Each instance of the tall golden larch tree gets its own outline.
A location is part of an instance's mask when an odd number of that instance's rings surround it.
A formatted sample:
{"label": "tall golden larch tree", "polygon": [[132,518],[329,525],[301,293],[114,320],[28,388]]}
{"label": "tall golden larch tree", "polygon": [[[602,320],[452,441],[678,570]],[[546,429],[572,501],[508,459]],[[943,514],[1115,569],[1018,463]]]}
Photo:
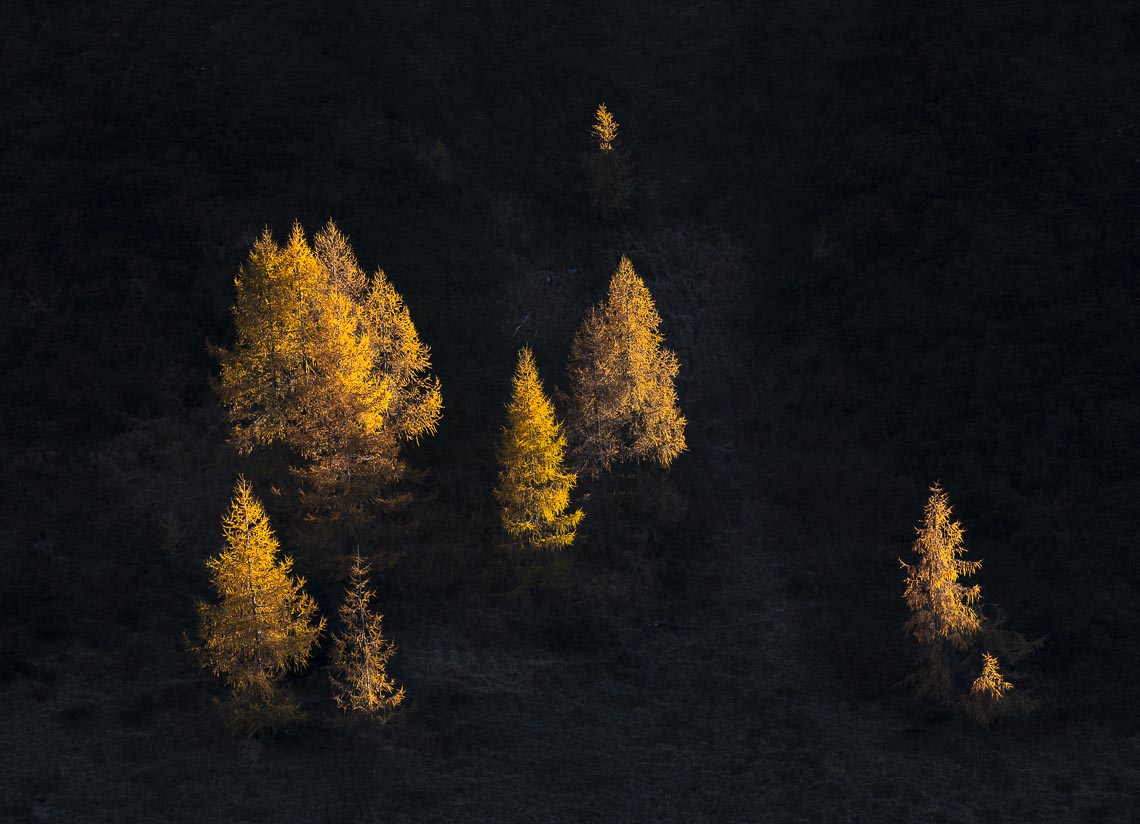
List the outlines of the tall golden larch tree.
{"label": "tall golden larch tree", "polygon": [[595,477],[617,462],[650,460],[666,468],[686,449],[685,434],[686,420],[678,408],[675,381],[680,366],[674,352],[662,346],[664,338],[659,329],[661,320],[649,291],[628,258],[623,256],[611,279],[606,301],[591,309],[572,342],[569,370],[571,412],[567,420],[576,465],[582,473]]}
{"label": "tall golden larch tree", "polygon": [[936,483],[924,510],[924,519],[912,548],[918,560],[911,564],[899,562],[906,572],[904,597],[911,615],[904,628],[918,643],[920,651],[920,668],[911,679],[917,695],[944,702],[951,701],[957,693],[956,677],[959,667],[958,654],[965,653],[981,631],[981,619],[977,606],[981,593],[979,585],[967,586],[959,580],[974,574],[981,566],[981,561],[964,561],[963,530],[959,522],[953,520],[947,493]]}
{"label": "tall golden larch tree", "polygon": [[216,603],[198,602],[200,641],[195,648],[202,667],[223,678],[233,693],[227,705],[227,721],[233,730],[251,734],[266,728],[278,728],[301,716],[297,702],[278,688],[285,672],[303,668],[324,627],[313,599],[304,592],[304,579],[292,576],[292,561],[289,557],[279,558],[279,544],[261,502],[253,495],[251,485],[242,478],[237,485],[231,505],[222,522],[225,546],[220,554],[206,562],[217,598]]}
{"label": "tall golden larch tree", "polygon": [[1023,634],[1003,628],[1004,618],[996,609],[990,617],[983,611],[980,585],[968,586],[960,581],[980,571],[981,561],[965,561],[964,530],[953,514],[946,492],[936,483],[930,490],[922,525],[917,528],[913,551],[918,558],[911,564],[899,561],[906,574],[904,596],[911,615],[904,629],[919,645],[919,669],[907,680],[917,695],[959,709],[981,725],[990,725],[1001,717],[1024,714],[1036,704],[1029,696],[1013,690],[1013,685],[1000,673],[999,656],[1014,665],[1039,648],[1042,641],[1028,641]]}
{"label": "tall golden larch tree", "polygon": [[530,348],[524,346],[519,352],[511,400],[507,406],[507,425],[503,427],[498,456],[500,471],[495,494],[502,507],[501,520],[507,534],[521,543],[539,549],[566,547],[572,544],[583,515],[581,509],[567,513],[571,492],[576,482],[576,474],[564,471],[563,464],[566,442],[552,404],[546,396]]}
{"label": "tall golden larch tree", "polygon": [[335,701],[341,710],[383,723],[406,699],[404,687],[398,687],[387,671],[387,664],[396,651],[395,643],[383,636],[381,615],[374,612],[371,605],[375,592],[369,588],[368,568],[358,556],[354,562],[339,615],[342,628],[341,634],[333,634],[332,668],[329,675]]}

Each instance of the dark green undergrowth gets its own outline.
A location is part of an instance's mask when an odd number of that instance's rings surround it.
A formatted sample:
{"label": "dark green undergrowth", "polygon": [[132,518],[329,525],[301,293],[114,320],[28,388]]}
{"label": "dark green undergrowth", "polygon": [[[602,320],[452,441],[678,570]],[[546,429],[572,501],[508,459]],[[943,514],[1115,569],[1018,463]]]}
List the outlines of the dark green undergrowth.
{"label": "dark green undergrowth", "polygon": [[[0,696],[0,819],[20,821],[1121,821],[1133,816],[1140,782],[1135,536],[1140,304],[1136,234],[1140,19],[1130,3],[1097,3],[1095,11],[1017,2],[979,9],[899,2],[370,4],[56,3],[48,8],[0,0],[5,102],[0,111],[0,425]],[[295,218],[313,231],[331,216],[348,233],[365,268],[383,267],[406,299],[444,387],[440,433],[407,452],[412,471],[372,526],[352,538],[301,520],[274,459],[240,460],[226,446],[206,342],[229,342],[233,275],[262,226],[282,235]],[[628,254],[656,297],[669,345],[678,351],[690,449],[667,473],[635,467],[584,493],[587,514],[576,546],[556,559],[519,556],[504,545],[493,504],[494,446],[518,346],[530,342],[547,386],[558,384],[577,319],[598,299],[620,255]],[[386,632],[400,648],[391,668],[411,697],[395,723],[371,732],[347,726],[331,707],[323,647],[308,672],[289,680],[310,718],[286,736],[245,741],[227,737],[213,702],[224,695],[184,649],[237,472],[248,472],[324,615],[334,615],[353,545],[373,559]],[[987,600],[1003,606],[1013,628],[1048,639],[1015,681],[1042,703],[1035,716],[988,731],[911,700],[898,685],[912,667],[900,573],[930,483],[940,479],[956,509]],[[620,122],[637,184],[631,213],[613,224],[591,216],[582,161],[594,107],[604,100]]]}

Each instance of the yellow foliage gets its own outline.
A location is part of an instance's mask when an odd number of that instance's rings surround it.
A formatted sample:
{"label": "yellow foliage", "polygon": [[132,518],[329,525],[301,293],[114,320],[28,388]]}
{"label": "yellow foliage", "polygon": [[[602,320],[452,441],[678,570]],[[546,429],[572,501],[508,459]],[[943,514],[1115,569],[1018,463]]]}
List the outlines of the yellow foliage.
{"label": "yellow foliage", "polygon": [[314,252],[332,287],[356,302],[360,302],[368,288],[368,278],[360,266],[347,238],[338,228],[331,219],[314,237]]}
{"label": "yellow foliage", "polygon": [[442,399],[440,383],[430,372],[430,348],[421,342],[402,297],[394,288],[382,270],[376,270],[363,305],[363,315],[370,341],[376,368],[389,382],[392,395],[389,413],[391,432],[400,439],[418,441],[422,436],[434,434],[442,414]]}
{"label": "yellow foliage", "polygon": [[352,568],[344,602],[339,612],[344,634],[333,636],[332,669],[329,676],[334,699],[341,710],[355,713],[382,723],[388,720],[392,712],[402,704],[406,696],[404,687],[397,687],[387,672],[387,664],[396,651],[394,643],[384,638],[381,624],[383,616],[372,612],[370,605],[375,593],[368,588],[367,568],[358,557]]}
{"label": "yellow foliage", "polygon": [[568,422],[573,436],[575,456],[582,472],[593,475],[609,469],[615,461],[652,460],[665,468],[686,449],[685,436],[686,418],[679,412],[674,381],[680,368],[675,353],[661,346],[664,339],[659,330],[661,320],[650,293],[628,259],[623,256],[611,279],[607,299],[589,312],[572,343],[569,371],[573,414]]}
{"label": "yellow foliage", "polygon": [[599,151],[606,152],[613,151],[617,142],[619,125],[604,103],[600,103],[595,114],[595,122],[592,128],[592,132],[598,143]]}
{"label": "yellow foliage", "polygon": [[216,349],[222,370],[216,386],[231,423],[234,442],[243,451],[277,442],[285,443],[302,461],[294,470],[305,485],[311,510],[361,513],[382,486],[401,474],[400,443],[434,432],[443,408],[438,380],[430,376],[430,351],[419,340],[406,306],[381,270],[370,279],[364,275],[346,238],[330,220],[309,245],[301,227],[296,223],[285,246],[280,248],[267,231],[257,240],[235,283],[237,295],[232,311],[237,335],[232,350]]}
{"label": "yellow foliage", "polygon": [[507,534],[534,548],[557,548],[569,546],[573,541],[583,513],[579,510],[566,514],[571,491],[576,482],[576,475],[562,471],[566,442],[550,401],[544,393],[531,350],[525,346],[519,353],[511,400],[507,407],[508,423],[503,429],[498,458],[501,468],[495,494],[502,506],[501,519]]}
{"label": "yellow foliage", "polygon": [[[977,573],[982,562],[964,560],[963,529],[953,518],[946,492],[936,483],[925,508],[923,524],[918,529],[913,549],[918,558],[912,566],[900,561],[906,572],[905,598],[912,614],[904,629],[920,644],[919,668],[908,680],[919,697],[930,698],[948,707],[960,709],[980,725],[989,726],[1001,717],[1028,713],[1036,705],[1033,699],[1021,692],[1013,693],[1013,686],[999,671],[997,652],[1008,663],[1015,664],[1040,647],[1042,640],[1028,641],[1023,634],[1003,628],[1005,616],[995,607],[983,613],[980,586],[964,586],[958,579]],[[981,652],[981,672],[976,677],[979,648],[987,651]]]}
{"label": "yellow foliage", "polygon": [[1004,716],[1024,715],[1035,706],[1034,702],[1012,692],[1013,684],[1006,680],[999,669],[997,657],[987,652],[982,654],[983,666],[981,674],[974,680],[969,694],[963,702],[963,709],[970,718],[981,726],[991,726]]}
{"label": "yellow foliage", "polygon": [[318,617],[316,604],[304,591],[304,579],[292,577],[292,559],[278,557],[279,546],[261,502],[253,495],[250,483],[240,479],[229,510],[222,520],[225,549],[206,563],[217,598],[217,603],[199,602],[200,642],[197,650],[202,667],[225,680],[233,691],[231,721],[248,733],[264,726],[274,726],[296,714],[294,703],[277,693],[277,684],[286,671],[303,669],[325,623]]}
{"label": "yellow foliage", "polygon": [[904,629],[919,642],[922,666],[913,679],[917,694],[943,701],[951,700],[954,693],[954,679],[957,660],[954,652],[964,652],[983,629],[977,605],[981,593],[979,585],[966,586],[958,582],[960,577],[972,575],[982,566],[980,562],[964,560],[963,531],[961,524],[951,519],[952,511],[946,493],[935,483],[925,508],[923,525],[916,529],[917,536],[912,549],[919,559],[913,564],[899,563],[906,572],[904,597],[912,614]]}
{"label": "yellow foliage", "polygon": [[630,163],[626,152],[620,148],[618,138],[618,124],[603,102],[597,109],[592,132],[599,148],[584,159],[589,177],[589,188],[592,206],[599,215],[608,220],[614,219],[629,209],[633,188],[633,178]]}
{"label": "yellow foliage", "polygon": [[1013,685],[1004,679],[998,667],[998,658],[988,653],[983,653],[983,669],[981,674],[973,683],[971,690],[972,696],[985,695],[990,697],[994,700],[1001,700],[1006,692],[1011,689]]}

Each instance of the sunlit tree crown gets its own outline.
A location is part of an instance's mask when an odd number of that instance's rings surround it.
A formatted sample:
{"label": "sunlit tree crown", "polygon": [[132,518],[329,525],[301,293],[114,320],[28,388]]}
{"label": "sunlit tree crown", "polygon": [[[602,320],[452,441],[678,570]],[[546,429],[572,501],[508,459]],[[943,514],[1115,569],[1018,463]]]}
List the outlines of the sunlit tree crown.
{"label": "sunlit tree crown", "polygon": [[503,428],[498,458],[501,467],[496,495],[502,506],[502,523],[507,534],[534,548],[555,548],[569,546],[573,541],[583,514],[580,510],[566,513],[577,476],[562,469],[566,442],[550,401],[544,393],[531,350],[525,346],[519,353],[511,400],[507,407],[507,425]]}
{"label": "sunlit tree crown", "polygon": [[356,302],[361,302],[368,287],[368,278],[360,266],[348,239],[331,219],[314,237],[314,249],[316,257],[325,273],[331,286]]}
{"label": "sunlit tree crown", "polygon": [[964,561],[963,530],[959,522],[952,520],[952,511],[947,495],[939,485],[935,484],[925,508],[923,525],[916,529],[917,536],[912,549],[919,559],[911,565],[902,563],[907,572],[904,596],[912,614],[906,629],[922,644],[944,641],[959,649],[965,649],[981,629],[981,621],[975,605],[980,597],[980,585],[968,586],[958,582],[960,578],[972,575],[981,568],[981,561]]}
{"label": "sunlit tree crown", "polygon": [[1006,680],[999,668],[998,657],[987,652],[982,654],[982,672],[973,682],[969,693],[962,702],[962,709],[977,724],[984,727],[991,726],[1003,717],[1026,714],[1035,706],[1035,702],[1014,691],[1013,684]]}
{"label": "sunlit tree crown", "polygon": [[442,396],[439,380],[431,374],[430,348],[421,341],[402,296],[398,293],[382,270],[377,270],[371,280],[371,284],[363,305],[363,312],[377,369],[389,382],[393,398],[389,414],[391,430],[402,440],[415,440],[435,432],[442,413]]}

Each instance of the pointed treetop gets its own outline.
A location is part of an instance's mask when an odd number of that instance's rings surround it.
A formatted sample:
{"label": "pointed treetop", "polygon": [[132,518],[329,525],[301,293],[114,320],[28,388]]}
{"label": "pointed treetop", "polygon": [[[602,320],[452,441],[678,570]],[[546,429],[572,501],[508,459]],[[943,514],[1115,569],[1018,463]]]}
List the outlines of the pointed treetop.
{"label": "pointed treetop", "polygon": [[595,122],[592,128],[592,133],[598,142],[599,150],[603,152],[613,151],[617,144],[619,124],[608,110],[604,102],[598,106],[595,115]]}
{"label": "pointed treetop", "polygon": [[507,406],[507,424],[502,430],[498,459],[501,469],[495,495],[502,505],[501,519],[507,535],[535,548],[555,548],[569,546],[574,540],[576,529],[583,516],[581,510],[566,514],[571,491],[576,482],[576,475],[562,470],[566,442],[550,401],[545,395],[531,350],[524,346],[519,352],[511,399]]}
{"label": "pointed treetop", "polygon": [[358,262],[347,236],[342,233],[331,218],[326,225],[314,237],[314,248],[316,256],[327,274],[330,284],[356,302],[361,301],[367,289],[368,279]]}

